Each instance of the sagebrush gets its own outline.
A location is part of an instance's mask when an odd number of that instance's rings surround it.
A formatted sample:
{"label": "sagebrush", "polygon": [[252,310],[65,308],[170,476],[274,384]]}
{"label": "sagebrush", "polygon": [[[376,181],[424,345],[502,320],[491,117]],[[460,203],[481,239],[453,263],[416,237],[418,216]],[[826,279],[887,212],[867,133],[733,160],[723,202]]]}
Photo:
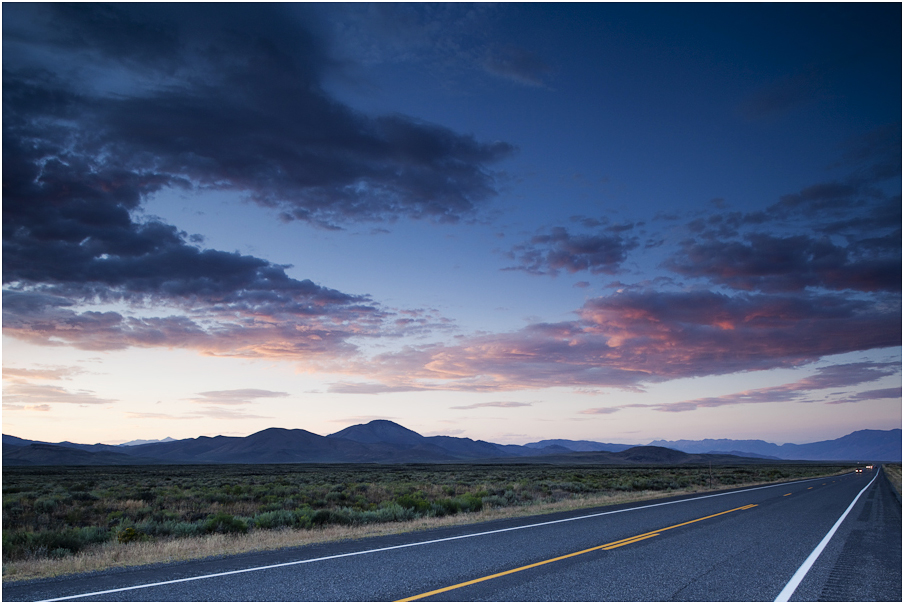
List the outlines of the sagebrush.
{"label": "sagebrush", "polygon": [[6,468],[3,475],[3,561],[67,556],[108,540],[126,543],[218,533],[244,533],[250,530],[315,529],[326,526],[386,523],[473,512],[492,507],[507,507],[556,502],[577,497],[622,492],[662,492],[724,487],[828,474],[844,469],[833,465],[777,465],[649,467],[559,466],[534,464],[502,465],[415,465],[379,466],[345,465],[265,465],[54,467]]}

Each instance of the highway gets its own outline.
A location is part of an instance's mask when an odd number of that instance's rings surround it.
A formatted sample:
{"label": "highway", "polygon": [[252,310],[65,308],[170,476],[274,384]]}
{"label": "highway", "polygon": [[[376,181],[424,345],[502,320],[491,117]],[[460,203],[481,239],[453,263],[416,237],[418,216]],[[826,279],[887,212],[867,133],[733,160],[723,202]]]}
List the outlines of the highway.
{"label": "highway", "polygon": [[4,601],[66,600],[71,601],[689,601],[901,601],[901,506],[881,471],[842,476],[509,520],[385,537],[125,570],[121,569],[73,577],[4,584]]}

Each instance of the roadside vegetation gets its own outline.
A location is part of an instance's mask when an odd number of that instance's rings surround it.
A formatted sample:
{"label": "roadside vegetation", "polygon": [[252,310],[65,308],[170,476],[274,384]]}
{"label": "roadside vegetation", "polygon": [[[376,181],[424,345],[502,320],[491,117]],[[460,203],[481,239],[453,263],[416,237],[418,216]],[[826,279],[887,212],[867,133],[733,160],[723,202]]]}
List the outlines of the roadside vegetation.
{"label": "roadside vegetation", "polygon": [[834,474],[850,469],[839,465],[778,465],[647,467],[520,465],[273,465],[4,468],[3,479],[3,580],[8,580],[265,549],[465,523],[510,516],[549,512],[713,489]]}
{"label": "roadside vegetation", "polygon": [[892,485],[896,490],[900,499],[902,492],[902,464],[883,464],[883,468]]}

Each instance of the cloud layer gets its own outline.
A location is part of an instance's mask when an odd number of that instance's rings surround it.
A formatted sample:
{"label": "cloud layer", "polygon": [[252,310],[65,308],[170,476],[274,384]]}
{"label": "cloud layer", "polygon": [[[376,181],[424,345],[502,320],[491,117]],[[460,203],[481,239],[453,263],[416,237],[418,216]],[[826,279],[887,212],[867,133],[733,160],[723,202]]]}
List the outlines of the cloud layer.
{"label": "cloud layer", "polygon": [[740,293],[728,295],[707,291],[677,292],[645,291],[620,293],[588,300],[578,312],[578,320],[552,324],[534,324],[512,333],[482,335],[464,339],[456,346],[425,346],[377,356],[366,365],[356,366],[351,371],[376,378],[382,383],[354,385],[356,393],[432,389],[488,391],[532,388],[598,386],[634,389],[644,384],[671,379],[800,366],[831,355],[900,345],[901,321],[900,305],[884,305],[832,295],[796,296]]}
{"label": "cloud layer", "polygon": [[[5,333],[39,344],[69,344],[83,349],[108,350],[134,346],[176,346],[196,349],[208,354],[302,358],[351,354],[356,348],[348,340],[359,335],[399,333],[417,326],[398,323],[380,330],[389,314],[365,296],[348,294],[287,276],[286,267],[256,257],[198,247],[199,239],[151,217],[139,218],[144,200],[166,189],[238,191],[287,220],[302,220],[328,228],[352,221],[409,217],[454,222],[470,216],[496,191],[490,164],[513,152],[504,142],[485,142],[400,115],[366,116],[329,97],[319,83],[330,61],[321,41],[294,14],[274,5],[249,12],[234,7],[109,5],[20,5],[4,12],[3,263]],[[117,309],[85,310],[100,303]]]}

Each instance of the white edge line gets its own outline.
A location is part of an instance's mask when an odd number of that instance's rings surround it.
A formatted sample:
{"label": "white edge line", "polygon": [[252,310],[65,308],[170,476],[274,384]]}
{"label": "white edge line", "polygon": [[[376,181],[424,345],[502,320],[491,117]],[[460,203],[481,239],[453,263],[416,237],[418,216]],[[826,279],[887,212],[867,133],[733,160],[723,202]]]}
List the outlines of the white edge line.
{"label": "white edge line", "polygon": [[773,602],[788,602],[792,595],[811,568],[860,497],[872,484],[878,476],[877,472],[875,477],[861,490],[841,516],[817,546],[798,569],[787,584]]}
{"label": "white edge line", "polygon": [[303,564],[333,559],[386,551],[493,534],[591,518],[607,515],[717,497],[819,480],[825,480],[826,477],[815,478],[750,488],[736,491],[732,491],[679,500],[646,505],[538,523],[457,536],[347,553],[250,568],[236,570],[132,586],[43,600],[39,602],[55,602],[166,585],[224,576]]}

